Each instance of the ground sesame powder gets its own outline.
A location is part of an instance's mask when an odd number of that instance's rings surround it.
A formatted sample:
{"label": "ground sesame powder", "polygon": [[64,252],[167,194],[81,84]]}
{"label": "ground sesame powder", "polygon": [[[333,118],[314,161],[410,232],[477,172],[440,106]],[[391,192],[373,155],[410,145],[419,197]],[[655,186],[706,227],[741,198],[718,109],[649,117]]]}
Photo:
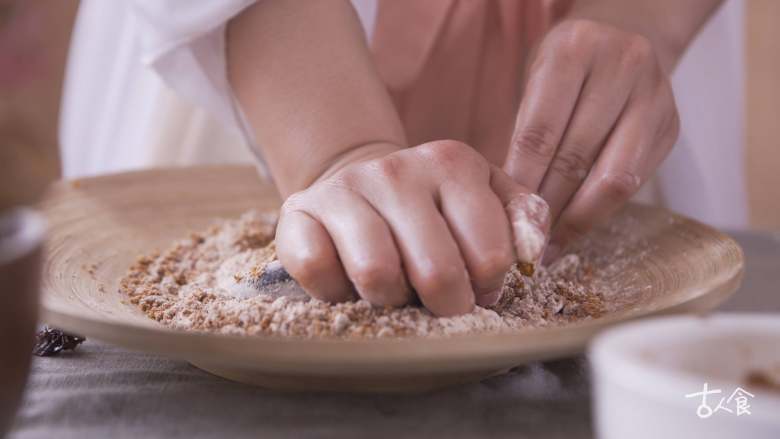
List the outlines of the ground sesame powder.
{"label": "ground sesame powder", "polygon": [[612,261],[600,260],[598,256],[586,256],[586,252],[568,254],[547,267],[537,268],[533,276],[524,276],[515,267],[506,276],[501,298],[496,305],[488,308],[477,307],[469,314],[444,318],[434,316],[421,306],[410,305],[401,308],[375,307],[364,300],[332,304],[307,297],[264,294],[251,297],[238,297],[230,293],[221,280],[232,275],[239,282],[242,276],[259,274],[275,256],[273,237],[275,216],[250,210],[238,219],[223,221],[202,233],[194,233],[163,251],[140,257],[130,268],[120,283],[120,292],[151,318],[165,325],[183,330],[214,332],[227,334],[349,338],[360,337],[376,338],[391,337],[442,336],[485,331],[508,331],[533,327],[565,324],[599,317],[615,309],[607,291],[610,285],[602,280],[621,268]]}

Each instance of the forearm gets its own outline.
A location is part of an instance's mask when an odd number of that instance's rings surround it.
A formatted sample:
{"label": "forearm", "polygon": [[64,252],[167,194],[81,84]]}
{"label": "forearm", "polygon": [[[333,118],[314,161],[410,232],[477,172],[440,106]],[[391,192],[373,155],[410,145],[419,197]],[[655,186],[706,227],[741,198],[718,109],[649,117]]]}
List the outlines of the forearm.
{"label": "forearm", "polygon": [[229,24],[227,45],[229,79],[277,184],[284,196],[306,187],[339,162],[357,159],[356,155],[377,155],[404,147],[406,142],[402,126],[390,98],[373,65],[358,18],[347,0],[331,1],[264,0],[245,10]]}
{"label": "forearm", "polygon": [[716,10],[722,0],[575,0],[566,17],[588,19],[611,24],[624,30],[639,33],[648,38],[655,48],[662,66],[666,72],[670,73],[692,39],[711,14]]}

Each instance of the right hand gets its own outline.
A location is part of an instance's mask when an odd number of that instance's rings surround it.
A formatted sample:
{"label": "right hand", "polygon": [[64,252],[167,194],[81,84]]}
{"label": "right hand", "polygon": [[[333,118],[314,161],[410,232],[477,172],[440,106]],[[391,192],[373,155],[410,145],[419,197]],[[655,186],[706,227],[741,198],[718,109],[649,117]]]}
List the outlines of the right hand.
{"label": "right hand", "polygon": [[277,251],[280,261],[295,280],[313,297],[330,302],[349,300],[356,293],[376,306],[402,306],[413,298],[412,287],[426,308],[436,315],[447,316],[470,312],[475,304],[490,305],[498,301],[505,274],[516,261],[535,264],[543,252],[549,225],[549,211],[543,200],[518,184],[467,145],[454,141],[436,141],[344,166],[304,190],[289,197],[283,205],[276,236]]}

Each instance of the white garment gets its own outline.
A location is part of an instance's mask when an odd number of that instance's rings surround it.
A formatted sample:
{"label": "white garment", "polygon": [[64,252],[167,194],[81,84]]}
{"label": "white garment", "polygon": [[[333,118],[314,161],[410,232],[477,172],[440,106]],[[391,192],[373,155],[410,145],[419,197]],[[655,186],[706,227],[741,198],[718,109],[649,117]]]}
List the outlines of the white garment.
{"label": "white garment", "polygon": [[[66,178],[149,167],[219,163],[259,163],[253,153],[251,132],[245,126],[227,81],[224,44],[226,22],[255,0],[190,1],[186,0],[134,0],[120,1],[82,0],[74,34],[67,71],[61,119],[62,159]],[[741,45],[728,38],[741,37],[742,0],[728,1],[695,42],[678,69],[673,82],[683,122],[681,141],[659,172],[656,186],[667,206],[704,221],[723,226],[742,227],[748,223],[742,164]],[[352,0],[368,36],[372,33],[377,0]]]}
{"label": "white garment", "polygon": [[689,216],[723,227],[744,228],[748,226],[748,207],[744,160],[743,39],[743,1],[726,1],[697,37],[681,61],[672,78],[672,83],[682,123],[680,139],[667,160],[657,173],[660,192],[666,205]]}

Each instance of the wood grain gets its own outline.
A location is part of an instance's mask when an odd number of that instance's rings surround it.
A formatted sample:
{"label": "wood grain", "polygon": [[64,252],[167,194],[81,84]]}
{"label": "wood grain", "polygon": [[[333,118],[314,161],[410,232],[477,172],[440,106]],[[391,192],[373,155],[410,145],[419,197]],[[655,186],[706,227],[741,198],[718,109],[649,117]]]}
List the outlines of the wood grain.
{"label": "wood grain", "polygon": [[[261,183],[252,167],[231,166],[170,169],[113,175],[57,184],[42,206],[51,226],[43,283],[43,312],[45,321],[74,332],[131,348],[182,358],[206,370],[233,380],[286,389],[358,391],[417,391],[480,378],[529,361],[554,358],[582,351],[591,337],[600,330],[621,321],[661,313],[710,310],[737,289],[743,268],[743,255],[738,245],[730,238],[709,227],[656,208],[631,204],[623,214],[637,217],[635,233],[653,243],[647,256],[617,276],[617,286],[645,285],[644,294],[622,312],[580,324],[554,328],[527,330],[506,334],[486,334],[437,339],[375,340],[308,340],[271,337],[245,337],[175,331],[159,325],[124,300],[117,291],[118,281],[136,256],[165,246],[190,231],[205,228],[217,218],[235,217],[248,208],[277,209],[280,200],[272,186]],[[609,241],[610,232],[606,227],[596,231],[600,240]]]}

